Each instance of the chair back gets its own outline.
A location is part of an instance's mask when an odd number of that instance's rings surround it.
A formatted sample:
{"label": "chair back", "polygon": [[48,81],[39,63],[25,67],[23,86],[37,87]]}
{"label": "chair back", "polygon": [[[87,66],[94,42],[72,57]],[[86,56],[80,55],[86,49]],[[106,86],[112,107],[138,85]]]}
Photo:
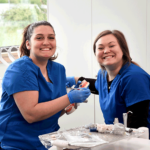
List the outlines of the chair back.
{"label": "chair back", "polygon": [[14,60],[20,57],[19,48],[19,46],[17,45],[13,45],[15,46],[10,46],[0,47],[0,59],[1,63],[2,63],[7,66],[9,66],[10,63],[14,61],[16,61]]}

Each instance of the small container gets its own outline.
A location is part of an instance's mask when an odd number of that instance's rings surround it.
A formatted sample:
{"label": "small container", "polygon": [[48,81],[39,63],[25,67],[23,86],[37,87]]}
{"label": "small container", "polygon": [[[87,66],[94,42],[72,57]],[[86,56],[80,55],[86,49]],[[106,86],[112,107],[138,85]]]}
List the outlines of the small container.
{"label": "small container", "polygon": [[115,118],[114,120],[114,124],[119,123],[119,122],[118,118]]}
{"label": "small container", "polygon": [[75,107],[75,103],[74,103],[72,104],[71,104],[65,108],[66,114],[68,115],[75,111],[76,110]]}

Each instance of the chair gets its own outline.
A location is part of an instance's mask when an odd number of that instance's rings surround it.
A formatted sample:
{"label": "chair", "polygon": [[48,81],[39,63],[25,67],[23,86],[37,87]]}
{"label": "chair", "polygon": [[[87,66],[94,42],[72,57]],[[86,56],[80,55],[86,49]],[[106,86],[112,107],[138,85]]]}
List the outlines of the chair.
{"label": "chair", "polygon": [[[17,56],[19,59],[20,55],[19,50],[19,46],[17,45],[13,45],[15,46],[10,46],[0,47],[0,60],[4,65],[9,66],[9,63],[7,63],[11,61],[12,62],[17,58],[15,57],[14,57],[13,53],[17,53]],[[8,59],[9,58],[9,61],[5,60]],[[4,58],[5,56],[5,59]]]}

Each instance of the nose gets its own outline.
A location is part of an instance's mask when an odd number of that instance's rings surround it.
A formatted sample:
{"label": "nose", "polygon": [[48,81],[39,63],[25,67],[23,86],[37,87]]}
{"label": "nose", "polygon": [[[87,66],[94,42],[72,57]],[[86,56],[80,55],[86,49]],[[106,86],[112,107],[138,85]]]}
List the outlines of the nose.
{"label": "nose", "polygon": [[46,37],[43,42],[43,45],[48,45],[49,43],[49,41]]}
{"label": "nose", "polygon": [[106,54],[110,52],[110,49],[109,48],[105,48],[104,50],[104,54]]}

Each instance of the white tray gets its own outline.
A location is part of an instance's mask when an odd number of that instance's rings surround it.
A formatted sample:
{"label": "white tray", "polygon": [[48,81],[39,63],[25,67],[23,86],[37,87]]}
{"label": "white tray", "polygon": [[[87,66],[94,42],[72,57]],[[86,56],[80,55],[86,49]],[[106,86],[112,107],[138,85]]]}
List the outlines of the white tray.
{"label": "white tray", "polygon": [[[133,137],[138,137],[142,135],[144,133],[140,131],[142,130],[137,129],[133,129],[133,132],[129,134],[125,132],[125,134],[121,135],[116,135],[109,133],[108,133],[90,132],[90,129],[86,129],[84,126],[80,127],[69,129],[64,131],[60,131],[54,132],[48,134],[40,135],[39,138],[41,142],[47,149],[51,147],[52,145],[60,147],[67,148],[76,149],[80,147],[85,147],[87,148],[96,146],[100,145],[105,144],[116,142],[120,140],[127,139],[129,139]],[[63,133],[68,132],[70,135],[75,136],[83,133],[89,135],[93,137],[93,136],[97,136],[102,140],[100,141],[95,141],[97,142],[90,141],[86,142],[80,141],[82,142],[76,141],[70,141],[66,140],[66,139],[63,134]],[[56,139],[57,140],[53,140],[52,135],[55,135]]]}

